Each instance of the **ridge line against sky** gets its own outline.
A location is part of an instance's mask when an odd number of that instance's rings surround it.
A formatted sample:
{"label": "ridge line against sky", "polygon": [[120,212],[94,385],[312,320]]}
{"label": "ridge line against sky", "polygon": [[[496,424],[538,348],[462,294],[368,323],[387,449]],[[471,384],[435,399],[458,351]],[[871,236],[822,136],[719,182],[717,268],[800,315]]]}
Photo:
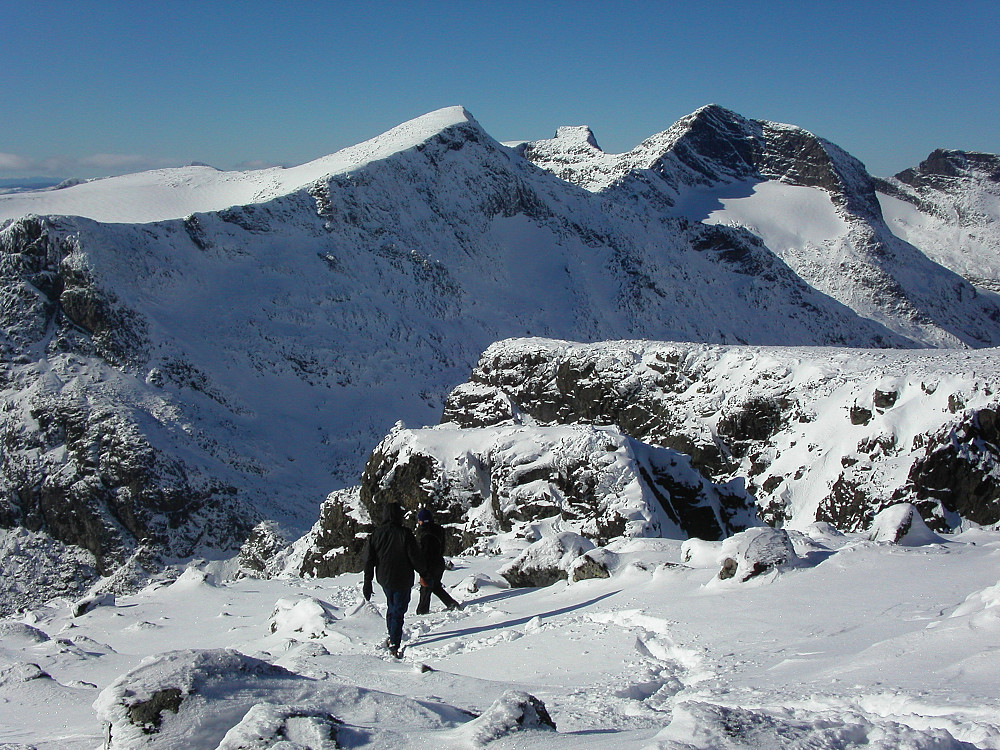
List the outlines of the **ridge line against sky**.
{"label": "ridge line against sky", "polygon": [[925,1],[872,3],[849,0],[810,7],[788,0],[749,4],[742,2],[467,2],[459,5],[419,2],[349,4],[262,0],[205,3],[182,0],[153,4],[103,0],[5,0],[4,44],[0,46],[0,179],[94,177],[202,161],[225,170],[299,164],[366,140],[400,123],[447,105],[465,105],[491,135],[501,141],[549,138],[558,126],[589,124],[606,152],[624,152],[701,106],[714,102],[748,117],[796,124],[840,145],[882,177],[916,164],[937,147],[1000,152],[1000,4],[978,0],[945,5]]}

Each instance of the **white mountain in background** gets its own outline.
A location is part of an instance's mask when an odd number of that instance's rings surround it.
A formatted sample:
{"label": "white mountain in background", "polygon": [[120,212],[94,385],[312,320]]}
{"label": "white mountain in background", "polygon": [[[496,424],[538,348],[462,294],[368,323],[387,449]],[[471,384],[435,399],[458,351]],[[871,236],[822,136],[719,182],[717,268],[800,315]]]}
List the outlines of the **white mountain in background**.
{"label": "white mountain in background", "polygon": [[365,457],[398,419],[414,427],[438,422],[447,393],[466,378],[482,352],[500,338],[538,336],[591,342],[627,338],[732,344],[877,347],[986,347],[1000,344],[998,300],[891,233],[882,218],[872,179],[850,155],[799,128],[752,121],[710,105],[623,155],[604,155],[587,129],[562,129],[554,140],[507,147],[495,142],[462,107],[439,110],[356,146],[296,168],[227,174],[201,166],[110,178],[51,191],[0,196],[0,349],[0,444],[0,552],[8,565],[0,607],[13,608],[49,591],[79,591],[96,576],[115,574],[122,589],[161,555],[181,557],[234,548],[264,518],[295,536],[315,521],[320,501],[332,490],[357,484]]}
{"label": "white mountain in background", "polygon": [[905,170],[892,178],[878,182],[878,197],[889,226],[896,235],[919,248],[933,260],[963,276],[977,286],[995,291],[1000,289],[1000,156],[989,154],[938,149],[917,167]]}

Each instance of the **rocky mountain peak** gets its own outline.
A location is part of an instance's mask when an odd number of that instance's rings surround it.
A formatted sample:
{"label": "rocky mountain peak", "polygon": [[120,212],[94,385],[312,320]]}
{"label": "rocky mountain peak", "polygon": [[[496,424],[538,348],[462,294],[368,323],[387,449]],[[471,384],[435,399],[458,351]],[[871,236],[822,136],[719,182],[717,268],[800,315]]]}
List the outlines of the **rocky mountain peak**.
{"label": "rocky mountain peak", "polygon": [[602,150],[599,145],[593,132],[589,126],[583,125],[579,126],[561,126],[556,130],[555,139],[567,145],[577,145],[581,146],[586,145],[600,151]]}
{"label": "rocky mountain peak", "polygon": [[913,187],[918,187],[939,182],[941,178],[957,178],[966,177],[987,180],[1000,183],[1000,156],[987,153],[945,149],[936,149],[915,168],[909,168],[895,175],[896,179]]}

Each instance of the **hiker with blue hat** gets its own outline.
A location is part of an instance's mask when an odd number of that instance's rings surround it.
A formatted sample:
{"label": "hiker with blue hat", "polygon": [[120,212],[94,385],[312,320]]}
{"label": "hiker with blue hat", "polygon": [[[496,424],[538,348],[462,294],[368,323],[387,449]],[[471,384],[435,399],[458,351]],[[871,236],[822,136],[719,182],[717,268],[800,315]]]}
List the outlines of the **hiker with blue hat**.
{"label": "hiker with blue hat", "polygon": [[416,614],[427,614],[430,609],[430,601],[432,592],[450,610],[460,609],[461,605],[449,595],[442,585],[442,577],[447,566],[443,554],[445,546],[445,531],[435,520],[429,508],[421,508],[417,515],[416,539],[425,563],[425,570],[420,579],[420,591]]}

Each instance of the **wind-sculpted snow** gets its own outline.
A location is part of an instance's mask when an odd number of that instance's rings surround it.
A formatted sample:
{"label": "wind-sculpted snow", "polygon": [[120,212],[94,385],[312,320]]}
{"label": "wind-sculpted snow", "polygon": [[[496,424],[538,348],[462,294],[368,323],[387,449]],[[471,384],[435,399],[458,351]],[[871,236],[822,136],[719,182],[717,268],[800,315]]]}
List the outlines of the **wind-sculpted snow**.
{"label": "wind-sculpted snow", "polygon": [[854,531],[867,528],[880,508],[905,500],[913,503],[936,530],[959,527],[965,520],[989,526],[1000,522],[1000,425],[997,396],[1000,384],[996,350],[911,352],[833,349],[737,347],[647,342],[574,343],[524,338],[495,344],[484,353],[468,384],[457,387],[447,401],[444,419],[465,428],[517,424],[533,425],[612,424],[634,439],[681,450],[692,456],[694,465],[716,481],[745,476],[766,520],[798,528],[820,519]]}
{"label": "wind-sculpted snow", "polygon": [[[838,149],[795,128],[752,122],[715,106],[698,111],[618,162],[608,189],[592,191],[530,163],[528,147],[504,148],[461,107],[434,112],[357,146],[293,169],[231,174],[192,168],[97,181],[42,193],[19,193],[0,201],[11,220],[0,227],[0,442],[0,528],[28,530],[85,550],[79,576],[59,575],[53,562],[37,595],[80,594],[100,574],[120,590],[168,557],[237,549],[261,520],[278,524],[273,538],[293,538],[314,523],[319,502],[332,491],[355,485],[367,455],[398,419],[415,427],[437,422],[446,393],[465,378],[482,351],[499,338],[534,335],[589,341],[631,338],[727,343],[912,347],[918,345],[980,346],[1000,343],[1000,312],[992,300],[895,237],[885,242],[862,167]],[[572,129],[561,132],[585,161],[598,152],[592,133]],[[809,207],[809,219],[798,230],[759,217]],[[1,594],[2,609],[24,605],[21,595]],[[16,218],[25,210],[81,214]]]}

